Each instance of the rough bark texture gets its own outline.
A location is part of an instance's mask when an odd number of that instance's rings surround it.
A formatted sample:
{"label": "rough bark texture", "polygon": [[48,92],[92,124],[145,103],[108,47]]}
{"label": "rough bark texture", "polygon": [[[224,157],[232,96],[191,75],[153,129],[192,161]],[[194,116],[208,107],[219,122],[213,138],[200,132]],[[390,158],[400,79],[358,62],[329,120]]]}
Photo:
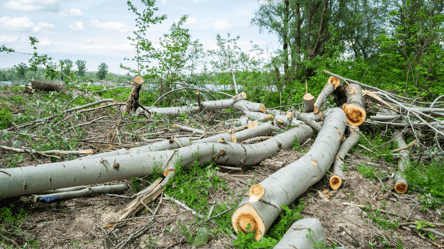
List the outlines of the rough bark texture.
{"label": "rough bark texture", "polygon": [[314,113],[316,114],[320,111],[323,104],[326,99],[340,86],[341,86],[340,80],[338,78],[331,76],[333,77],[330,77],[327,83],[319,95],[315,103],[314,104]]}
{"label": "rough bark texture", "polygon": [[[409,153],[407,149],[403,149],[398,153],[401,154],[401,158],[399,159],[398,166],[398,171],[395,175],[394,180],[395,180],[395,184],[394,188],[396,192],[400,193],[404,193],[406,192],[408,188],[408,184],[406,180],[402,175],[402,173],[405,169],[409,163]],[[399,130],[395,130],[394,135],[399,147],[400,148],[406,147],[407,145],[403,138],[402,132]]]}
{"label": "rough bark texture", "polygon": [[346,93],[347,99],[347,103],[343,105],[343,109],[347,117],[347,121],[350,125],[354,126],[358,126],[362,124],[365,120],[366,116],[365,105],[365,100],[362,96],[362,89],[360,85],[354,84],[350,84],[348,88]]}
{"label": "rough bark texture", "polygon": [[[289,205],[312,185],[321,179],[325,174],[327,169],[332,165],[346,127],[346,117],[343,111],[339,108],[334,108],[326,118],[322,129],[319,133],[310,151],[294,163],[288,165],[270,176],[259,184],[266,190],[264,195],[259,202],[249,202],[248,198],[244,198],[232,216],[232,224],[236,232],[245,231],[248,224],[251,224],[253,230],[256,231],[256,239],[259,240],[265,234],[272,224],[282,211],[282,204]],[[297,140],[301,143],[304,140]]]}
{"label": "rough bark texture", "polygon": [[139,100],[140,91],[142,87],[142,84],[139,84],[135,82],[133,82],[132,85],[132,89],[129,97],[126,104],[126,112],[134,112],[140,107]]}
{"label": "rough bark texture", "polygon": [[327,243],[326,237],[321,223],[318,219],[314,218],[307,218],[298,221],[294,223],[290,228],[284,235],[280,241],[273,249],[287,249],[292,248],[303,249],[307,249],[318,248],[317,246],[321,242],[326,245]]}
{"label": "rough bark texture", "polygon": [[344,159],[348,151],[354,146],[358,143],[359,139],[358,127],[354,127],[349,129],[350,130],[348,138],[341,144],[337,154],[335,158],[335,161],[333,165],[333,171],[332,175],[329,180],[331,188],[334,190],[336,190],[341,186],[343,181],[342,182],[343,177],[342,166],[344,163]]}
{"label": "rough bark texture", "polygon": [[55,91],[59,92],[63,90],[66,86],[63,82],[48,82],[32,80],[31,81],[32,88],[41,91]]}
{"label": "rough bark texture", "polygon": [[251,145],[244,145],[232,143],[201,143],[176,150],[163,151],[98,158],[54,163],[25,167],[3,169],[0,173],[0,192],[2,198],[7,198],[36,193],[53,189],[111,181],[152,174],[157,167],[166,175],[178,165],[187,168],[193,161],[197,160],[201,163],[213,162],[226,165],[253,165],[258,163],[282,149],[291,147],[296,136],[300,142],[312,137],[312,129],[308,126],[302,125],[263,142]]}

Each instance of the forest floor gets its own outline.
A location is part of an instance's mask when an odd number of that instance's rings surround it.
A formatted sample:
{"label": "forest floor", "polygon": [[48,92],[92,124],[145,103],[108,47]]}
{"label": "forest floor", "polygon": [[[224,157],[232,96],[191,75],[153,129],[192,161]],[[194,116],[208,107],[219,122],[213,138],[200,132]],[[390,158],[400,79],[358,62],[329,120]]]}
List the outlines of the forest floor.
{"label": "forest floor", "polygon": [[[101,228],[108,222],[117,220],[121,211],[129,204],[134,193],[149,186],[150,177],[136,178],[112,182],[106,184],[128,183],[132,188],[117,195],[98,195],[48,203],[40,201],[35,202],[31,196],[23,196],[18,199],[0,201],[0,226],[3,232],[24,248],[111,248],[134,235],[139,228],[148,224],[147,230],[140,236],[129,241],[124,248],[240,248],[233,245],[231,222],[230,217],[234,210],[253,184],[261,182],[276,171],[260,165],[230,169],[220,165],[198,165],[187,171],[177,171],[183,175],[164,192],[192,208],[205,217],[213,217],[224,212],[224,214],[211,220],[204,220],[197,218],[175,203],[162,196],[148,205],[151,210],[145,209],[137,214],[136,218],[110,228]],[[444,233],[444,222],[441,215],[435,210],[421,208],[417,193],[410,190],[408,194],[398,195],[393,189],[393,174],[397,169],[397,165],[363,154],[360,149],[356,149],[345,158],[344,183],[336,192],[329,188],[327,176],[311,187],[289,207],[294,210],[298,205],[304,207],[300,214],[303,218],[315,217],[320,220],[324,228],[328,243],[325,248],[340,246],[348,248],[359,248],[358,240],[369,248],[431,248],[444,245],[444,238],[437,235],[420,234],[415,228],[409,228],[399,224],[407,222],[426,222],[440,225],[434,230]],[[96,122],[80,131],[91,137],[113,138],[108,144],[88,141],[76,144],[77,148],[86,149],[92,147],[97,151],[129,148],[140,145],[135,136],[121,134],[119,142],[114,136],[113,125],[105,122]],[[0,168],[29,166],[44,163],[50,163],[52,159],[25,154],[19,155],[0,149]],[[272,161],[292,163],[309,150],[312,142],[294,149],[281,151],[272,157]],[[0,103],[0,109],[7,105],[13,114],[26,113],[27,98],[36,97],[23,95],[24,100],[4,101]],[[179,132],[171,130],[166,120],[159,120],[157,130],[163,131],[162,137],[175,136],[186,136],[187,132]],[[104,108],[97,112],[86,113],[81,122],[95,119],[101,116],[111,117],[116,114]],[[45,137],[32,137],[20,142],[25,145],[49,143],[53,147],[55,141]],[[18,98],[16,92],[0,91],[0,99]],[[19,146],[12,137],[8,139],[0,139],[0,145],[11,146]],[[147,122],[129,121],[132,130],[145,126]],[[12,248],[10,242],[0,238],[0,248]],[[352,232],[351,236],[344,231],[344,227]],[[67,156],[63,159],[73,159],[77,156]],[[74,128],[69,134],[77,133]],[[201,240],[199,234],[206,234]],[[157,210],[153,218],[152,210]],[[72,146],[66,143],[59,146]],[[38,132],[45,132],[43,128]]]}

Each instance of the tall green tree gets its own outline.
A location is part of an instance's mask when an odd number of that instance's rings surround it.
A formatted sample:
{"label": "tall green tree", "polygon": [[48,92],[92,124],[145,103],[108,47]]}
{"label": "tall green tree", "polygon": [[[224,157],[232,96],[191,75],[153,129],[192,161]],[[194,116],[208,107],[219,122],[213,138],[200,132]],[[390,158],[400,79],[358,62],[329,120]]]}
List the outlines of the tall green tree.
{"label": "tall green tree", "polygon": [[98,68],[97,77],[100,79],[104,79],[106,76],[108,69],[108,65],[107,67],[106,63],[102,62],[99,66]]}
{"label": "tall green tree", "polygon": [[78,75],[82,77],[85,76],[86,68],[86,61],[80,60],[78,60],[74,63],[77,65],[78,69]]}

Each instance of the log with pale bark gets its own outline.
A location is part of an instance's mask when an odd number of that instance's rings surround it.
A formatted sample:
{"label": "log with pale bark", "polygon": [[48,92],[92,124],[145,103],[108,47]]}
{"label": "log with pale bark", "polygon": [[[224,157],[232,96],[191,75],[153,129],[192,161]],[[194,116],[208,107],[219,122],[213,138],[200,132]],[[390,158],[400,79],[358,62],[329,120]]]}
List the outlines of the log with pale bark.
{"label": "log with pale bark", "polygon": [[315,103],[314,104],[314,113],[317,114],[321,111],[321,108],[326,99],[340,86],[341,86],[340,80],[338,78],[331,76],[333,77],[330,77],[327,83],[319,95]]}
{"label": "log with pale bark", "polygon": [[[395,175],[394,180],[395,180],[395,184],[394,188],[396,192],[400,193],[404,193],[406,192],[408,188],[408,184],[406,180],[403,176],[403,173],[409,164],[409,153],[407,149],[404,149],[399,152],[401,154],[401,158],[399,159],[398,166],[398,170]],[[398,144],[399,149],[400,148],[405,148],[408,146],[407,145],[400,130],[395,130],[394,134],[395,140]]]}
{"label": "log with pale bark", "polygon": [[357,127],[350,127],[349,131],[349,135],[344,142],[342,142],[340,146],[333,165],[332,175],[329,180],[330,186],[333,190],[337,190],[342,184],[343,180],[343,173],[342,168],[344,164],[344,159],[348,151],[354,146],[358,143],[359,139],[359,132],[358,134],[359,128]]}
{"label": "log with pale bark", "polygon": [[298,221],[293,224],[274,248],[275,249],[287,249],[292,248],[303,249],[307,249],[318,248],[319,244],[324,243],[322,244],[326,245],[327,241],[321,222],[315,218],[306,218]]}
{"label": "log with pale bark", "polygon": [[33,89],[41,91],[54,91],[59,92],[63,90],[66,86],[65,83],[61,82],[54,82],[50,81],[50,82],[41,81],[31,80],[31,84],[32,88]]}
{"label": "log with pale bark", "polygon": [[[220,100],[208,101],[201,102],[201,106],[168,107],[164,108],[144,107],[152,113],[168,115],[173,116],[177,116],[183,113],[190,113],[199,111],[200,109],[205,110],[212,110],[232,108],[239,110],[243,112],[259,112],[266,113],[266,108],[264,104],[251,102],[246,100],[246,94],[243,92],[230,99],[224,99]],[[138,109],[138,113],[142,113],[146,111],[144,110]]]}
{"label": "log with pale bark", "polygon": [[[255,202],[250,201],[249,198],[244,198],[232,216],[232,225],[236,232],[245,232],[249,223],[256,233],[255,237],[258,241],[268,231],[274,221],[279,215],[283,211],[282,204],[289,205],[299,196],[305,192],[309,187],[319,181],[325,175],[326,171],[333,163],[346,127],[346,117],[344,112],[339,108],[334,108],[326,118],[323,126],[309,152],[295,162],[290,164],[271,175],[260,184],[264,190],[264,195],[259,201]],[[304,140],[298,140],[301,144]]]}
{"label": "log with pale bark", "polygon": [[133,80],[132,85],[132,89],[126,103],[126,112],[135,112],[140,106],[139,101],[140,91],[144,82],[143,78],[140,76],[136,76]]}
{"label": "log with pale bark", "polygon": [[[272,122],[268,122],[263,125],[240,130],[240,131],[233,133],[224,133],[213,136],[207,138],[196,140],[190,137],[178,138],[174,139],[183,147],[190,146],[194,144],[211,142],[216,143],[222,140],[228,142],[239,142],[258,136],[262,136],[267,135],[280,129]],[[154,143],[144,146],[140,147],[136,147],[128,150],[126,149],[121,149],[109,152],[101,153],[84,157],[76,160],[86,160],[94,158],[101,158],[113,156],[135,154],[157,151],[178,149],[179,147],[175,142],[170,139],[163,141]]]}
{"label": "log with pale bark", "polygon": [[68,161],[17,168],[8,168],[0,171],[0,187],[1,199],[24,195],[38,193],[52,189],[106,182],[153,174],[155,170],[160,170],[166,176],[178,167],[188,168],[196,160],[200,163],[214,162],[218,164],[229,165],[255,165],[282,149],[290,148],[295,138],[301,142],[312,136],[313,130],[306,124],[280,134],[270,139],[260,143],[249,145],[245,145],[233,143],[200,143],[175,150],[159,151],[144,153],[79,160]]}

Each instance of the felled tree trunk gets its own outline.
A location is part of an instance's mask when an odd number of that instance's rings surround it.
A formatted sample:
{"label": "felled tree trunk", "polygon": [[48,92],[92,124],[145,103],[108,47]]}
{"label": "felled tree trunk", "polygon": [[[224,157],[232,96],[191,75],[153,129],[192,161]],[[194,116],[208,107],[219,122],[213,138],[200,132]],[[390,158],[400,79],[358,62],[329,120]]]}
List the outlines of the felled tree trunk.
{"label": "felled tree trunk", "polygon": [[338,152],[335,158],[335,161],[333,165],[333,171],[332,175],[329,180],[330,186],[333,190],[337,190],[342,184],[343,180],[343,174],[342,167],[344,163],[344,159],[347,153],[352,147],[358,143],[359,139],[358,127],[353,127],[348,130],[350,130],[348,138],[340,145]]}
{"label": "felled tree trunk", "polygon": [[307,249],[318,248],[319,243],[324,243],[326,246],[327,240],[321,222],[315,218],[307,218],[298,221],[294,223],[290,228],[284,235],[280,241],[273,249],[287,249],[292,248],[303,249]]}
{"label": "felled tree trunk", "polygon": [[2,199],[41,192],[53,189],[104,182],[143,176],[152,174],[156,169],[160,169],[166,177],[177,165],[186,168],[196,160],[201,163],[213,162],[226,165],[255,165],[280,150],[291,147],[295,137],[301,142],[309,138],[312,134],[312,129],[308,126],[302,125],[263,142],[251,145],[244,145],[232,143],[200,143],[188,147],[184,147],[177,150],[159,151],[154,152],[97,158],[54,163],[26,167],[2,169],[0,173],[0,191]]}
{"label": "felled tree trunk", "polygon": [[[394,188],[396,192],[400,193],[404,193],[406,192],[408,188],[408,184],[405,178],[403,177],[403,173],[409,163],[409,153],[407,149],[404,149],[399,152],[401,154],[401,158],[399,159],[398,166],[398,171],[395,175],[394,180],[395,180],[395,184]],[[399,130],[395,130],[394,135],[399,147],[400,148],[406,147],[407,145],[403,138],[402,132]]]}
{"label": "felled tree trunk", "polygon": [[[295,162],[288,165],[270,176],[259,184],[264,190],[264,195],[258,202],[250,201],[249,198],[244,198],[235,211],[232,216],[232,224],[237,234],[241,231],[245,232],[249,223],[256,234],[255,238],[259,241],[282,211],[282,204],[289,205],[312,185],[321,179],[325,174],[327,169],[332,165],[346,127],[346,117],[343,111],[339,108],[334,108],[326,118],[323,126],[309,152]],[[297,140],[301,143],[303,140]]]}
{"label": "felled tree trunk", "polygon": [[32,80],[31,81],[32,88],[41,91],[54,91],[59,92],[63,90],[66,86],[63,82],[49,82]]}
{"label": "felled tree trunk", "polygon": [[133,80],[131,93],[130,94],[127,101],[126,106],[126,112],[135,112],[139,107],[140,106],[139,101],[140,91],[144,82],[143,78],[140,76],[136,76]]}

